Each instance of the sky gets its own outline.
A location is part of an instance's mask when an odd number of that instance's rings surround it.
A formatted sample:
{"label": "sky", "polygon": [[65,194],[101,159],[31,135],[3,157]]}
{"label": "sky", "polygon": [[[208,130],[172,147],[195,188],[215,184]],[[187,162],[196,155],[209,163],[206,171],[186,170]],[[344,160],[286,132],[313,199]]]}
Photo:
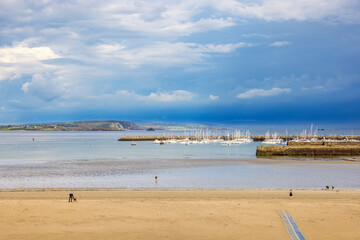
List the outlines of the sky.
{"label": "sky", "polygon": [[129,120],[213,123],[237,123],[256,124],[310,122],[360,124],[360,1],[356,0],[185,0],[114,0],[105,1],[83,0],[76,1],[56,0],[0,0],[0,124],[73,121],[80,120]]}

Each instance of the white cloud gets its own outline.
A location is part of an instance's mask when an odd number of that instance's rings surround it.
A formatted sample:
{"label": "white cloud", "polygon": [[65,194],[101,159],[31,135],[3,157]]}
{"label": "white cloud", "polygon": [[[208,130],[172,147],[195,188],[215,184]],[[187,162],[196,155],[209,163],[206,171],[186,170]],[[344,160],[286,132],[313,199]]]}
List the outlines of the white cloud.
{"label": "white cloud", "polygon": [[148,97],[149,100],[151,100],[159,102],[163,102],[180,101],[188,101],[192,100],[195,95],[192,93],[187,91],[181,90],[176,90],[176,91],[160,93],[151,93]]}
{"label": "white cloud", "polygon": [[50,47],[34,47],[32,48],[27,46],[23,44],[19,44],[18,46],[12,47],[6,47],[0,48],[0,62],[3,63],[22,63],[38,61],[53,59],[58,58],[61,56],[55,54]]}
{"label": "white cloud", "polygon": [[323,91],[328,90],[323,86],[317,86],[313,87],[310,87],[312,88],[306,87],[301,87],[301,90],[303,91],[318,90],[322,90]]}
{"label": "white cloud", "polygon": [[181,101],[181,102],[185,101],[189,101],[193,99],[195,95],[195,94],[188,91],[183,90],[179,90],[163,92],[150,93],[149,95],[142,95],[131,92],[124,90],[120,90],[115,93],[119,96],[132,97],[136,99],[137,100],[145,101],[164,102],[168,102]]}
{"label": "white cloud", "polygon": [[92,0],[84,1],[46,1],[42,2],[36,1],[29,2],[24,0],[17,0],[16,3],[0,3],[1,10],[0,15],[8,17],[17,22],[31,22],[35,23],[44,22],[68,23],[76,27],[87,27],[90,25],[95,29],[101,28],[115,30],[122,30],[150,35],[175,36],[184,36],[194,33],[222,29],[236,24],[234,19],[226,14],[203,14],[205,8],[215,13],[218,11],[205,1],[192,1],[188,0],[178,1],[152,0],[153,1],[141,0],[134,1],[132,0],[110,0],[105,2],[101,2]]}
{"label": "white cloud", "polygon": [[327,21],[343,23],[360,23],[360,17],[359,10],[360,4],[358,0],[256,0],[252,1],[244,0],[196,0],[177,0],[173,1],[163,0],[139,0],[135,1],[131,0],[85,1],[34,1],[19,0],[15,1],[1,1],[0,6],[0,15],[14,23],[20,23],[12,27],[13,31],[18,31],[20,26],[35,26],[40,23],[53,22],[59,23],[60,28],[68,28],[68,33],[72,33],[76,37],[86,37],[86,32],[84,36],[77,36],[86,28],[110,30],[114,33],[125,31],[138,33],[153,36],[185,36],[200,32],[218,30],[235,25],[242,20],[255,18],[270,21],[285,21],[289,20],[304,21]]}
{"label": "white cloud", "polygon": [[268,21],[285,21],[289,20],[304,21],[326,21],[342,23],[360,23],[360,2],[356,0],[259,0],[252,1],[242,0],[199,0],[195,1],[191,0],[172,1],[162,0],[139,0],[135,1],[131,0],[88,1],[31,1],[19,0],[15,1],[1,1],[0,6],[0,14],[7,22],[11,22],[11,27],[1,29],[5,34],[16,33],[27,33],[32,37],[41,23],[60,23],[58,28],[52,26],[48,29],[41,29],[40,34],[53,35],[66,34],[68,38],[85,39],[89,37],[84,29],[92,27],[92,34],[101,29],[105,32],[111,31],[112,35],[124,38],[124,31],[134,33],[153,37],[157,36],[173,38],[179,36],[188,36],[195,33],[219,30],[236,25],[247,19],[260,19]]}
{"label": "white cloud", "polygon": [[96,51],[100,53],[106,54],[110,54],[117,51],[121,50],[125,48],[126,47],[118,44],[111,45],[109,44],[101,44],[97,46],[96,47]]}
{"label": "white cloud", "polygon": [[43,100],[47,101],[51,101],[62,96],[64,94],[65,90],[65,84],[49,74],[44,75],[42,74],[34,74],[31,81],[27,82],[26,82],[22,85],[22,89],[24,93],[33,95]]}
{"label": "white cloud", "polygon": [[[230,17],[227,18],[211,19],[201,19],[197,21],[191,22],[180,23],[169,26],[155,28],[155,33],[161,34],[172,35],[177,35],[181,36],[184,35],[188,35],[199,32],[202,32],[214,30],[219,30],[223,28],[228,27],[235,25],[235,24],[234,20]],[[141,31],[148,33],[154,33],[154,31],[149,31],[149,28],[145,28]],[[139,30],[135,25],[131,30]]]}
{"label": "white cloud", "polygon": [[214,100],[214,101],[219,99],[219,96],[211,95],[210,93],[209,98],[210,100]]}
{"label": "white cloud", "polygon": [[217,44],[219,45],[211,44],[204,44],[206,45],[196,44],[198,51],[202,52],[217,53],[226,53],[234,51],[239,48],[245,47],[249,47],[253,46],[253,44],[244,42],[237,42],[239,43],[231,44]]}
{"label": "white cloud", "polygon": [[240,17],[249,18],[256,18],[268,21],[282,21],[286,20],[307,21],[327,21],[343,23],[360,23],[359,10],[360,3],[356,0],[276,0],[241,1],[234,0],[224,0],[217,3],[213,3],[217,9],[233,14]]}
{"label": "white cloud", "polygon": [[276,88],[276,87],[269,90],[259,89],[253,89],[237,95],[237,98],[241,99],[245,99],[257,97],[265,97],[274,96],[286,93],[291,93],[292,90],[289,88]]}
{"label": "white cloud", "polygon": [[165,66],[183,64],[187,64],[200,63],[205,59],[210,57],[210,54],[219,53],[227,53],[232,52],[239,48],[253,46],[249,43],[241,42],[230,44],[202,44],[178,42],[177,43],[163,42],[157,42],[136,48],[130,48],[128,49],[122,46],[114,45],[101,45],[96,47],[95,50],[97,55],[102,58],[109,58],[112,62],[117,58],[121,60],[120,63],[135,67],[142,65],[158,65]]}
{"label": "white cloud", "polygon": [[235,25],[235,22],[233,18],[229,16],[222,17],[224,16],[213,17],[217,15],[203,17],[198,16],[204,11],[201,9],[212,6],[202,1],[171,1],[155,0],[153,1],[122,1],[121,3],[115,2],[106,5],[99,8],[99,18],[101,18],[101,23],[107,27],[114,27],[123,29],[129,31],[140,32],[144,34],[156,35],[179,36],[189,35],[193,33],[216,30]]}
{"label": "white cloud", "polygon": [[269,46],[277,47],[281,47],[286,46],[291,44],[291,42],[287,41],[276,41],[271,43],[270,42]]}
{"label": "white cloud", "polygon": [[[340,23],[359,23],[359,0],[257,0],[253,1],[241,0],[169,0],[136,0],[82,1],[54,0],[33,1],[17,0],[15,1],[0,1],[0,14],[2,21],[0,29],[1,42],[10,46],[0,46],[0,80],[8,79],[13,80],[25,76],[18,82],[24,83],[21,91],[18,83],[9,85],[16,87],[21,94],[26,93],[26,98],[33,96],[49,101],[56,99],[63,101],[65,97],[71,106],[73,99],[85,99],[89,96],[107,92],[111,89],[116,89],[121,85],[133,89],[144,83],[143,89],[167,88],[163,84],[169,77],[169,71],[154,73],[153,69],[145,68],[140,71],[128,70],[125,66],[136,67],[146,65],[158,67],[179,66],[186,71],[200,71],[209,67],[219,67],[215,63],[205,64],[212,57],[231,53],[241,48],[255,46],[251,43],[241,42],[227,43],[218,42],[227,37],[230,31],[223,32],[215,38],[209,37],[216,40],[218,44],[198,44],[190,37],[179,37],[209,31],[215,31],[257,19],[268,21],[328,21]],[[160,91],[145,95],[128,92],[124,93],[144,101],[162,102],[171,101],[188,101],[194,97],[192,92]],[[282,85],[271,82],[261,86],[266,89],[276,86],[284,89],[288,87],[293,89],[299,85],[283,81]],[[267,35],[255,34],[244,34],[243,37],[268,37]],[[179,83],[171,83],[171,89],[182,88]],[[208,35],[202,34],[194,39],[206,39]],[[11,46],[13,39],[23,42]],[[168,76],[157,78],[161,74]],[[65,84],[73,84],[71,88]],[[109,100],[109,106],[114,103]],[[262,24],[258,21],[253,24]],[[34,78],[29,80],[29,75]]]}
{"label": "white cloud", "polygon": [[55,54],[51,48],[46,46],[36,47],[30,47],[23,42],[19,44],[12,47],[4,47],[0,48],[0,81],[8,79],[11,80],[18,78],[25,74],[30,74],[30,75],[41,72],[45,72],[51,69],[54,69],[54,67],[41,61],[55,59],[60,57],[59,55]]}
{"label": "white cloud", "polygon": [[265,34],[255,33],[249,33],[245,34],[242,34],[242,37],[249,38],[270,38],[270,36]]}
{"label": "white cloud", "polygon": [[11,80],[18,78],[21,76],[21,73],[18,72],[14,66],[7,66],[9,65],[1,66],[0,64],[0,81],[8,79]]}

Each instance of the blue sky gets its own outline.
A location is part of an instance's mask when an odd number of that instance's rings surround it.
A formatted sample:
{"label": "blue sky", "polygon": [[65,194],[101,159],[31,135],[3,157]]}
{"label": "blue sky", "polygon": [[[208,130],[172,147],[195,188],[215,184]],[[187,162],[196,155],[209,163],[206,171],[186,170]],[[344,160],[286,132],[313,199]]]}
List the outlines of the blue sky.
{"label": "blue sky", "polygon": [[170,0],[136,1],[46,1],[10,1],[0,0],[0,123],[19,123],[109,119],[190,122],[248,123],[319,122],[350,122],[356,124],[360,122],[360,3],[356,0],[273,0],[251,1],[221,0],[175,1]]}

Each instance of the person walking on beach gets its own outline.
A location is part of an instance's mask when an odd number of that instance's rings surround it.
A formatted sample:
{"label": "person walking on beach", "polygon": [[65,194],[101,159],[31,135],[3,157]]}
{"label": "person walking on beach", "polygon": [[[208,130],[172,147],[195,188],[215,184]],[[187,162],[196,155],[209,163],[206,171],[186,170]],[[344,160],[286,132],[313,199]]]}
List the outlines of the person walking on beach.
{"label": "person walking on beach", "polygon": [[289,193],[290,199],[292,199],[293,193],[292,194],[292,190],[291,188]]}
{"label": "person walking on beach", "polygon": [[69,202],[73,202],[71,201],[75,198],[74,197],[73,193],[70,193],[69,196]]}

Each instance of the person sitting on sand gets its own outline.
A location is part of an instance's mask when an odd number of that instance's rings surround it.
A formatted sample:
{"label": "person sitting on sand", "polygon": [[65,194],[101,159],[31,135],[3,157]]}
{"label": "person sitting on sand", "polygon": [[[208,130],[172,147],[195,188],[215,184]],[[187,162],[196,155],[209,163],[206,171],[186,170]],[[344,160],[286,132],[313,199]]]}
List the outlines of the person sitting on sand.
{"label": "person sitting on sand", "polygon": [[332,190],[334,190],[334,186],[332,186]]}
{"label": "person sitting on sand", "polygon": [[73,202],[71,201],[75,198],[74,197],[73,193],[70,193],[69,196],[69,202]]}
{"label": "person sitting on sand", "polygon": [[290,199],[291,199],[293,195],[292,190],[291,188],[290,190],[290,194],[289,192]]}

